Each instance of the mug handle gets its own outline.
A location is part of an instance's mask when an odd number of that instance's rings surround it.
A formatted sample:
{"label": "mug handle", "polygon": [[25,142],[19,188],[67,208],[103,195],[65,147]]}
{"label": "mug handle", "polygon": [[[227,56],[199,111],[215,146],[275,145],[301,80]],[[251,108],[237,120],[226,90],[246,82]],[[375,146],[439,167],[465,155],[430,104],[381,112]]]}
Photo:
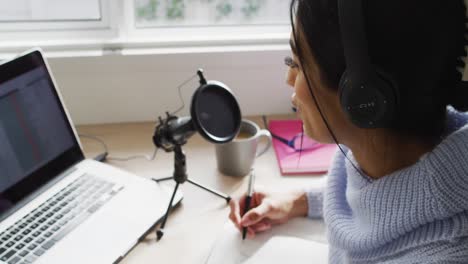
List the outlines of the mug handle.
{"label": "mug handle", "polygon": [[271,146],[272,142],[272,138],[271,133],[267,130],[263,129],[259,131],[258,138],[261,138],[259,137],[264,136],[268,138],[268,141],[265,147],[261,151],[257,151],[256,158],[257,158],[264,154]]}

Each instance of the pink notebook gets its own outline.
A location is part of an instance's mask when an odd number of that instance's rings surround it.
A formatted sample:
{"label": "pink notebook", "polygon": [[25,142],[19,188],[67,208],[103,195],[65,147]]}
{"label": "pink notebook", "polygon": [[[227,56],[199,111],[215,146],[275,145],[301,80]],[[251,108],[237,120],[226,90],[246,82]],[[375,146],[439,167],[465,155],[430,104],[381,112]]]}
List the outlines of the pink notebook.
{"label": "pink notebook", "polygon": [[[322,144],[318,147],[310,150],[305,150],[301,152],[298,152],[278,140],[273,138],[273,145],[276,155],[281,173],[283,175],[314,174],[321,174],[327,172],[337,148],[337,146],[333,144]],[[289,140],[302,131],[302,122],[299,120],[271,120],[269,123],[269,130],[274,134],[285,139]]]}

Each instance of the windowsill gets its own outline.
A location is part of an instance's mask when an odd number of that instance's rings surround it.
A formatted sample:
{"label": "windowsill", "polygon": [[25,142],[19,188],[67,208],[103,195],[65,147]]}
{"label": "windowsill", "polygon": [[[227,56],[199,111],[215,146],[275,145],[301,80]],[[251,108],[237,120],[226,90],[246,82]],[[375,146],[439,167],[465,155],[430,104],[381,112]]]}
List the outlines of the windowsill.
{"label": "windowsill", "polygon": [[36,47],[40,47],[49,58],[90,57],[94,57],[108,55],[135,55],[158,54],[212,53],[239,51],[251,51],[284,50],[289,49],[289,34],[263,34],[260,36],[247,35],[229,36],[225,35],[209,36],[201,36],[189,38],[161,38],[150,38],[136,37],[129,40],[121,39],[112,39],[52,40],[30,41],[2,42],[0,45],[0,59],[4,59],[11,58],[29,49]]}
{"label": "windowsill", "polygon": [[[156,115],[179,106],[181,100],[174,89],[185,79],[194,74],[198,68],[203,68],[208,79],[222,81],[231,88],[239,99],[244,114],[283,113],[290,109],[290,89],[285,89],[283,57],[290,54],[288,41],[289,36],[267,37],[265,33],[262,38],[240,38],[228,40],[220,38],[216,40],[196,39],[181,41],[157,41],[153,39],[135,39],[131,42],[119,41],[90,41],[58,42],[30,43],[22,43],[16,47],[8,46],[8,53],[0,48],[0,58],[11,58],[31,47],[38,46],[44,50],[57,83],[74,121],[79,124],[131,122],[153,120]],[[186,103],[197,82],[195,80],[182,90]],[[269,95],[268,100],[260,100],[265,94]]]}

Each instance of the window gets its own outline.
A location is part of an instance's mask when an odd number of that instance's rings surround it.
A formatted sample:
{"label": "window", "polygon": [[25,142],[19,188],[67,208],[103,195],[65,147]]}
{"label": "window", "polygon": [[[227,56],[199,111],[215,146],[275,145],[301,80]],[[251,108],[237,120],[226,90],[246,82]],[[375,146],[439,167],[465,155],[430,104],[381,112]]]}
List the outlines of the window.
{"label": "window", "polygon": [[[48,58],[55,76],[75,123],[92,123],[138,121],[152,120],[154,115],[179,106],[180,101],[173,89],[179,85],[180,81],[194,74],[199,67],[205,69],[207,78],[221,81],[231,86],[244,104],[246,114],[281,113],[278,109],[289,110],[288,89],[282,89],[284,69],[280,62],[286,55],[290,55],[289,46],[290,28],[289,21],[289,0],[0,0],[0,60],[9,59],[35,46],[42,48]],[[259,104],[255,100],[265,94],[274,94],[269,100],[270,104]],[[131,111],[125,106],[129,105],[129,100],[133,102]],[[191,90],[187,89],[183,95],[188,97]]]}
{"label": "window", "polygon": [[289,1],[285,0],[13,0],[0,0],[0,53],[4,52],[17,53],[29,47],[39,45],[45,50],[64,51],[89,51],[118,52],[125,50],[163,49],[168,48],[200,47],[269,44],[286,44],[289,37]]}
{"label": "window", "polygon": [[136,27],[153,27],[176,26],[211,26],[234,25],[268,25],[289,24],[289,1],[283,0],[181,0],[135,0],[135,7]]}
{"label": "window", "polygon": [[129,34],[134,39],[152,39],[156,47],[195,47],[199,48],[208,47],[230,46],[235,49],[247,46],[266,45],[286,45],[290,35],[289,16],[289,7],[290,1],[286,0],[131,0],[132,7],[127,9],[134,11],[130,16],[132,27]]}
{"label": "window", "polygon": [[101,9],[99,0],[82,0],[78,1],[68,0],[17,0],[13,1],[9,0],[0,0],[0,22],[7,22],[56,21],[61,21],[92,20],[96,21],[101,19]]}
{"label": "window", "polygon": [[0,31],[7,32],[42,31],[78,29],[76,30],[90,29],[109,28],[109,10],[108,6],[109,0],[17,0],[13,1],[9,0],[0,0]]}

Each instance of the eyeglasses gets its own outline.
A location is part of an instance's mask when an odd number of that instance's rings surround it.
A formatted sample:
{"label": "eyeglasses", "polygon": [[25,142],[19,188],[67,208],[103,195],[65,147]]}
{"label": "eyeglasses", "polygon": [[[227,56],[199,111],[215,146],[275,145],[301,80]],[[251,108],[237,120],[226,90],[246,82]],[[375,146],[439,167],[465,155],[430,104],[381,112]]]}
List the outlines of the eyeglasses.
{"label": "eyeglasses", "polygon": [[[272,137],[276,139],[282,143],[288,146],[297,152],[300,151],[305,151],[314,149],[318,148],[322,145],[315,141],[309,138],[303,133],[302,132],[296,135],[291,139],[289,140],[274,134],[270,131]],[[267,124],[266,117],[262,116],[265,128],[267,128]]]}

